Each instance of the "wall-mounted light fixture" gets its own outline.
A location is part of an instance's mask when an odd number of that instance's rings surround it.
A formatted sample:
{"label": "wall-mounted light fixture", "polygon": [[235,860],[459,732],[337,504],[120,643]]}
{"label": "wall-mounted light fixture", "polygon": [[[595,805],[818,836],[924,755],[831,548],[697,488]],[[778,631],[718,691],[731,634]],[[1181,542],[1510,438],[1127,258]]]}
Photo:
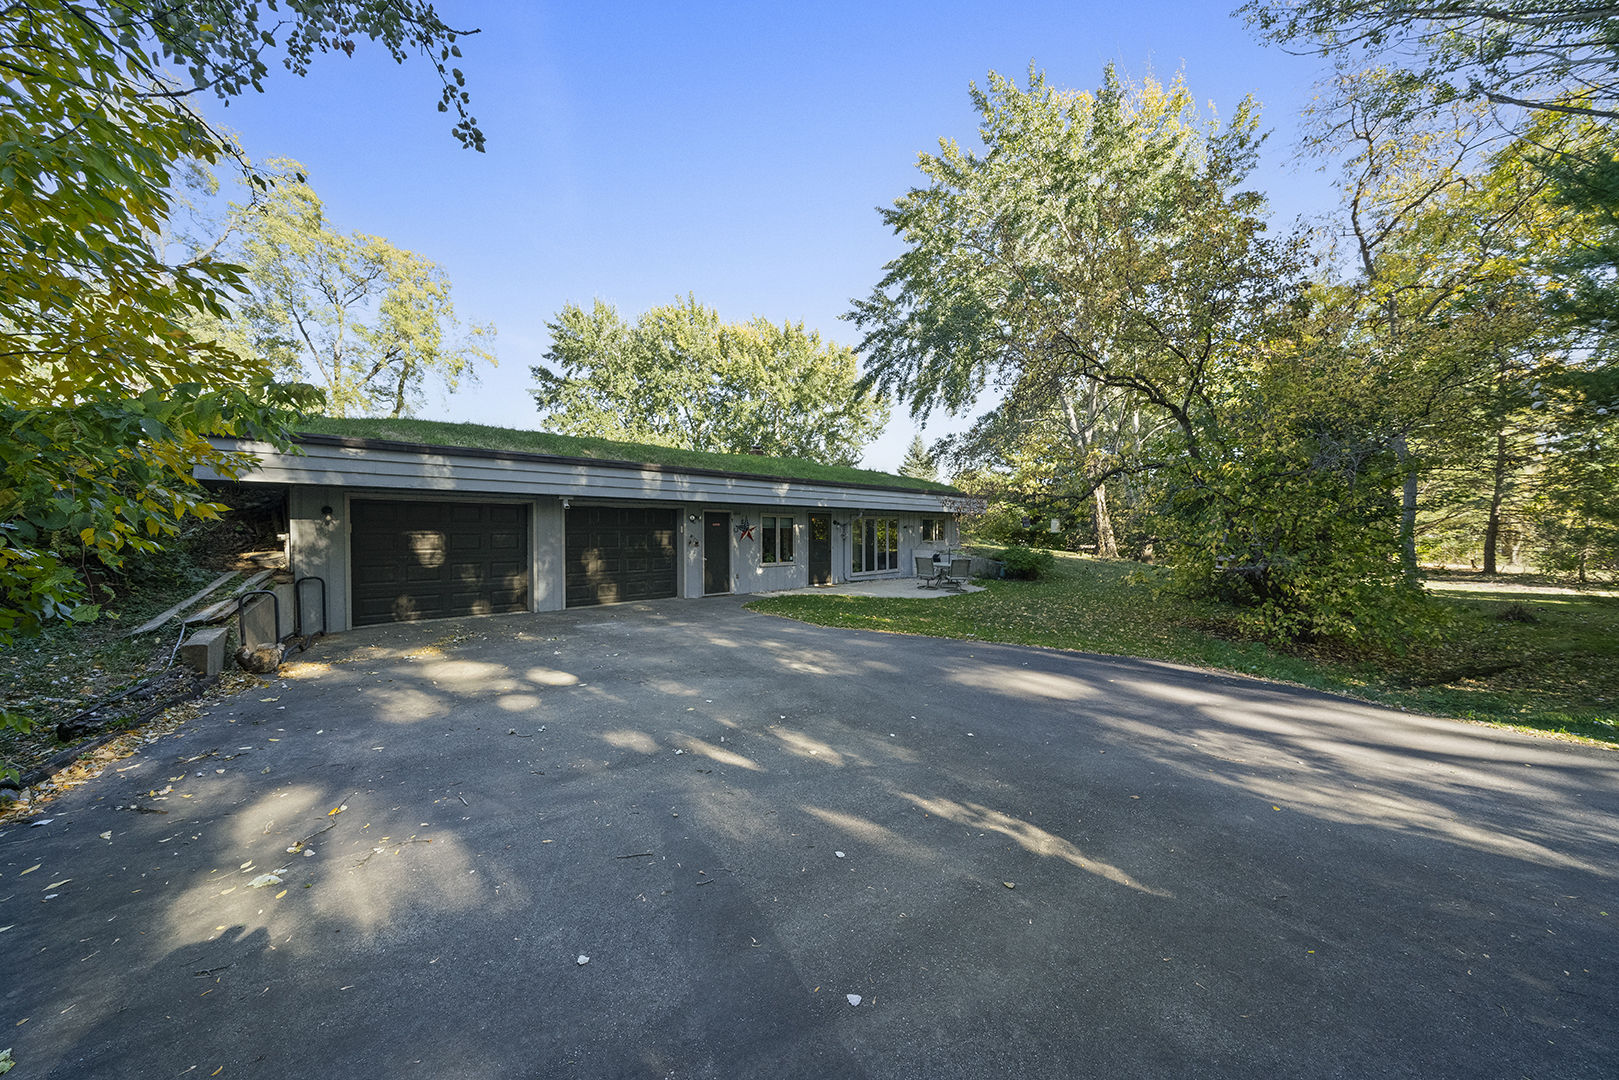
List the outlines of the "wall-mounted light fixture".
{"label": "wall-mounted light fixture", "polygon": [[697,523],[699,519],[698,515],[694,513],[695,514],[689,514],[688,517],[689,522],[693,523]]}
{"label": "wall-mounted light fixture", "polygon": [[329,505],[325,505],[321,507],[321,513],[324,524],[330,525],[334,523],[333,508]]}
{"label": "wall-mounted light fixture", "polygon": [[561,506],[564,510],[570,508],[570,498],[561,498]]}

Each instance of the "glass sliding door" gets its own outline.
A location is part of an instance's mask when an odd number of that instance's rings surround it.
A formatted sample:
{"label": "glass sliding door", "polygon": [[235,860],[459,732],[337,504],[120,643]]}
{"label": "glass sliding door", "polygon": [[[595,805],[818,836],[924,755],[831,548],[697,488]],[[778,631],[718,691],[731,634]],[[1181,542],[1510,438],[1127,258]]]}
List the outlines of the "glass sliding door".
{"label": "glass sliding door", "polygon": [[899,569],[899,526],[897,518],[857,518],[853,524],[854,531],[852,547],[851,572],[857,574]]}

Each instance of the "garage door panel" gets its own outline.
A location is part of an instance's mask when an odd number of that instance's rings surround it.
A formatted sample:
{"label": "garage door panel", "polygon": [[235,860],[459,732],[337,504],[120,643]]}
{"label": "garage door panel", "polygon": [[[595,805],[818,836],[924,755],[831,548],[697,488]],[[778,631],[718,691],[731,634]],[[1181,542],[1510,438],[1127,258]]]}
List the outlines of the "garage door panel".
{"label": "garage door panel", "polygon": [[403,580],[403,567],[396,565],[385,565],[367,564],[356,567],[355,577],[358,585],[390,585]]}
{"label": "garage door panel", "polygon": [[672,597],[677,595],[674,544],[675,510],[614,507],[581,507],[569,509],[565,531],[565,602],[570,607]]}
{"label": "garage door panel", "polygon": [[527,507],[501,504],[412,502],[400,500],[356,500],[352,503],[351,557],[353,565],[355,625],[529,610]]}

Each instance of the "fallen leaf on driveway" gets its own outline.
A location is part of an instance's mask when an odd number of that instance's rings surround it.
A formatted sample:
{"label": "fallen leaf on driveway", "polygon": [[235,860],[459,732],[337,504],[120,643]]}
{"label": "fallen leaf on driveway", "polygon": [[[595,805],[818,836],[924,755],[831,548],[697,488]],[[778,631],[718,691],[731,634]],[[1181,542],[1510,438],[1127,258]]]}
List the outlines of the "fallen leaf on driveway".
{"label": "fallen leaf on driveway", "polygon": [[851,1006],[857,1006],[861,1003],[862,999],[861,995],[855,994],[847,994],[846,997]]}
{"label": "fallen leaf on driveway", "polygon": [[35,864],[35,865],[21,872],[18,876],[23,876],[39,869],[43,864]]}
{"label": "fallen leaf on driveway", "polygon": [[279,700],[279,696],[274,697],[267,697],[259,699],[262,702],[274,702]]}
{"label": "fallen leaf on driveway", "polygon": [[583,966],[589,963],[590,959],[587,955],[581,954],[577,957],[576,964],[580,966]]}
{"label": "fallen leaf on driveway", "polygon": [[274,874],[266,874],[258,875],[248,883],[248,888],[261,888],[272,885],[280,884],[283,880]]}
{"label": "fallen leaf on driveway", "polygon": [[343,804],[329,812],[328,816],[334,816],[346,810],[348,805]]}
{"label": "fallen leaf on driveway", "polygon": [[43,891],[48,891],[59,887],[69,882],[74,879],[63,879],[63,880],[53,883],[45,887]]}

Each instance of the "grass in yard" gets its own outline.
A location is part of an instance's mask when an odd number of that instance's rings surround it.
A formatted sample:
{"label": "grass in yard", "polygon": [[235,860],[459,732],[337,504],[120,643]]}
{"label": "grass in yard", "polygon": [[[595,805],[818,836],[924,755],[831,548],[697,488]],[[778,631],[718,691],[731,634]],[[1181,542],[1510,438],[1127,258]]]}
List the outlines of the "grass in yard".
{"label": "grass in yard", "polygon": [[500,451],[507,451],[609,461],[626,461],[836,483],[862,484],[905,489],[955,492],[946,484],[857,468],[826,465],[801,459],[747,454],[722,454],[494,426],[401,418],[341,418],[317,416],[308,418],[301,429],[315,434]]}
{"label": "grass in yard", "polygon": [[1150,585],[1130,582],[1142,566],[1057,553],[1052,576],[1037,582],[985,581],[986,591],[938,600],[869,598],[833,594],[780,596],[753,601],[749,608],[823,625],[1031,645],[1164,660],[1285,681],[1422,712],[1619,744],[1619,598],[1569,590],[1534,589],[1517,583],[1438,576],[1429,583],[1437,604],[1448,617],[1442,641],[1398,656],[1326,647],[1282,649],[1240,637],[1238,612],[1214,603],[1197,603],[1155,592]]}

